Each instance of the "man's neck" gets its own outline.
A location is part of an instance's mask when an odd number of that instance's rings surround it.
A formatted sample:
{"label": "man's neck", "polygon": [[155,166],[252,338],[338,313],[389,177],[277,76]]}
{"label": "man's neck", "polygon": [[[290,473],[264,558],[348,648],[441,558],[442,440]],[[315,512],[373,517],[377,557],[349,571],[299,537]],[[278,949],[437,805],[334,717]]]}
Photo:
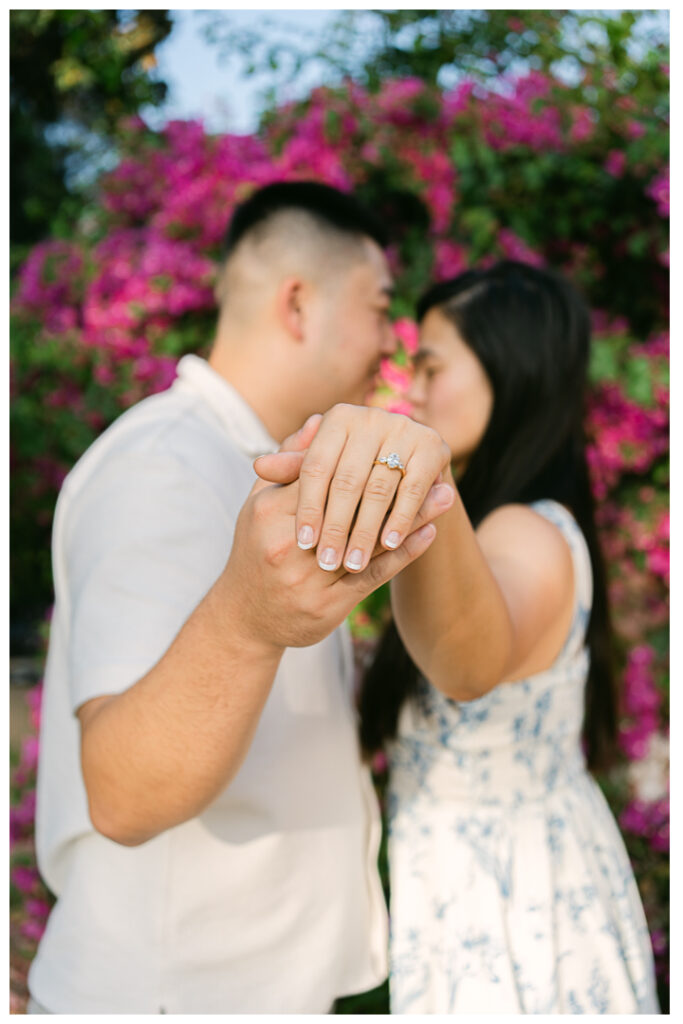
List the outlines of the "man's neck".
{"label": "man's neck", "polygon": [[257,363],[239,356],[225,346],[214,345],[208,360],[212,369],[224,378],[240,395],[261,421],[272,438],[280,443],[289,435],[299,429],[312,412],[321,411],[311,407],[308,412],[304,402],[293,402],[293,397],[298,388],[267,360]]}

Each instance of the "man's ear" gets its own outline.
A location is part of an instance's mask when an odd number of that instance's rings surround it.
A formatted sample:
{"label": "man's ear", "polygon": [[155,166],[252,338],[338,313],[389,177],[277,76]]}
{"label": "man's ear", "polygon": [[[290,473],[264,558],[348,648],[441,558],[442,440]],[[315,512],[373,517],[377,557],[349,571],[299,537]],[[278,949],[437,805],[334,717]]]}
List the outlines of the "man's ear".
{"label": "man's ear", "polygon": [[295,340],[303,340],[304,334],[304,298],[305,288],[303,280],[299,277],[287,277],[280,282],[276,299],[276,314],[281,325]]}

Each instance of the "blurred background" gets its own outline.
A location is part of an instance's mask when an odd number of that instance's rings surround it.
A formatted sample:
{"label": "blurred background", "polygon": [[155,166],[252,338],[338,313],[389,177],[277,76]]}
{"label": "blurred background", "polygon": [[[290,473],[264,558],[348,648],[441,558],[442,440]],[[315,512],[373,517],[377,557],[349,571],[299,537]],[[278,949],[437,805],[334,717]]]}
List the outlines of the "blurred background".
{"label": "blurred background", "polygon": [[[576,283],[593,309],[589,455],[618,642],[621,689],[620,765],[600,782],[624,832],[650,925],[663,1011],[668,1011],[669,761],[668,703],[669,471],[669,76],[668,11],[370,11],[62,11],[10,10],[11,496],[11,1012],[25,1012],[26,972],[52,903],[35,867],[33,831],[42,667],[52,599],[50,529],[56,496],[66,473],[94,438],[132,403],[171,384],[181,354],[207,351],[214,324],[213,286],[222,236],[235,204],[268,181],[312,178],[355,191],[386,217],[394,239],[390,255],[399,286],[393,312],[402,346],[395,360],[385,362],[376,402],[402,412],[416,338],[412,304],[427,282],[506,257],[558,268]],[[359,672],[386,613],[386,593],[379,591],[352,615]],[[340,1003],[339,1013],[387,1013],[386,986]],[[379,758],[373,768],[381,796],[385,769]]]}

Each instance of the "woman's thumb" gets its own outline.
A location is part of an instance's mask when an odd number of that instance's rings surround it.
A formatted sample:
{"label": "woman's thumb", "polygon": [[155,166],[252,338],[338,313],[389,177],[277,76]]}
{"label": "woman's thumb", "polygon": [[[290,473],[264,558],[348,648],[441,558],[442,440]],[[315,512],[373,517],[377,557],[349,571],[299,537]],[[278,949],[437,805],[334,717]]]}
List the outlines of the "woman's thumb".
{"label": "woman's thumb", "polygon": [[253,466],[258,476],[272,483],[286,484],[298,478],[305,453],[316,434],[322,420],[322,415],[317,413],[309,417],[301,428],[295,433],[284,439],[278,452],[265,455],[260,457],[254,461]]}

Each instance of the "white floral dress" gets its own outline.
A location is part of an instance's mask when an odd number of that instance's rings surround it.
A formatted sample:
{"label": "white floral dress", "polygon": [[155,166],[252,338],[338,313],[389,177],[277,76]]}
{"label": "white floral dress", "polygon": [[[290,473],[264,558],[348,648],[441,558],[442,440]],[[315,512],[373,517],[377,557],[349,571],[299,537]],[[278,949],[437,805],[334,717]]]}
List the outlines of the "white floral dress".
{"label": "white floral dress", "polygon": [[530,506],[559,527],[571,547],[575,572],[576,605],[568,640],[551,669],[521,681],[500,685],[478,700],[456,703],[422,680],[418,697],[402,709],[397,740],[390,749],[389,846],[391,898],[391,1013],[658,1013],[652,952],[645,918],[624,843],[600,789],[585,769],[580,740],[588,656],[584,638],[592,601],[592,575],[586,541],[569,511],[552,500]]}

